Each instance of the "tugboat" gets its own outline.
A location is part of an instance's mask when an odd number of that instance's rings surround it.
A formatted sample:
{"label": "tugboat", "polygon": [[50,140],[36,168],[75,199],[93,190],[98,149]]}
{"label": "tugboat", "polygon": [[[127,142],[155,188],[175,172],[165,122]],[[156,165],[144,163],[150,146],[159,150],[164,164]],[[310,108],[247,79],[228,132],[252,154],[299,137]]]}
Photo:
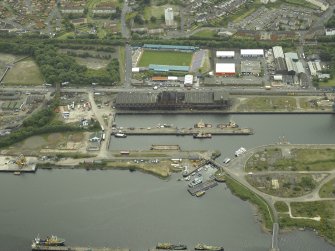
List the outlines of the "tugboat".
{"label": "tugboat", "polygon": [[156,249],[173,250],[186,250],[187,248],[187,246],[182,244],[174,245],[176,244],[166,243],[158,243],[156,247]]}
{"label": "tugboat", "polygon": [[215,246],[206,245],[201,243],[200,243],[195,246],[195,250],[203,250],[218,251],[224,251],[224,248],[223,247]]}
{"label": "tugboat", "polygon": [[49,236],[45,239],[41,239],[38,235],[33,241],[32,248],[35,248],[41,246],[64,246],[65,244],[65,239],[59,238],[56,236],[53,235]]}
{"label": "tugboat", "polygon": [[201,119],[197,124],[194,125],[194,128],[211,128],[212,126],[212,124],[208,124],[204,123]]}
{"label": "tugboat", "polygon": [[228,124],[224,123],[219,124],[218,123],[217,128],[223,129],[224,128],[237,128],[239,127],[238,124],[234,123],[236,122],[230,121]]}
{"label": "tugboat", "polygon": [[193,138],[211,138],[212,136],[210,133],[206,133],[200,132],[196,134],[193,134]]}

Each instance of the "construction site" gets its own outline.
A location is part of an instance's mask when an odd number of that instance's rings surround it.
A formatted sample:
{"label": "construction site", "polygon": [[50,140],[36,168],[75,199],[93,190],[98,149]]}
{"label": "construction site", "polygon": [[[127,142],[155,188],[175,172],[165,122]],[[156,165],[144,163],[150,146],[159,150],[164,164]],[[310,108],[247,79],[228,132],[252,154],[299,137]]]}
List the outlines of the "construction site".
{"label": "construction site", "polygon": [[22,154],[21,154],[17,157],[0,156],[0,172],[11,172],[15,174],[15,175],[19,175],[22,173],[36,172],[36,164],[37,158],[35,157],[26,157]]}

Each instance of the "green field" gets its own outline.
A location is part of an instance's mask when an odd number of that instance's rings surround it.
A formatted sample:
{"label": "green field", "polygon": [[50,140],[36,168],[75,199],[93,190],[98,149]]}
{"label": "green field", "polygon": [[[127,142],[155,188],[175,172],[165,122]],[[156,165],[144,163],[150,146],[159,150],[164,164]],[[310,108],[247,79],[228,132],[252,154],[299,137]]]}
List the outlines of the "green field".
{"label": "green field", "polygon": [[9,70],[5,77],[3,81],[5,84],[22,85],[40,85],[44,83],[43,77],[38,67],[34,61],[30,58],[28,58],[17,63]]}
{"label": "green field", "polygon": [[188,66],[190,66],[193,54],[193,53],[180,52],[170,51],[157,51],[145,50],[142,55],[138,63],[139,68],[140,67],[146,67],[150,64],[167,65]]}

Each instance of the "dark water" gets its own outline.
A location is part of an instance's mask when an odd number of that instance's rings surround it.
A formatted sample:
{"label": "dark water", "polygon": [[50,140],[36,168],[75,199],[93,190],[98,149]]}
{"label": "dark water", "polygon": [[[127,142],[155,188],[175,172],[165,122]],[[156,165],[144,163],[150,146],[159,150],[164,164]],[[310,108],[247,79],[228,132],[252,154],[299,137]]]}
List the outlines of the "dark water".
{"label": "dark water", "polygon": [[[15,176],[11,174],[0,174],[0,250],[8,251],[28,250],[32,238],[39,233],[42,235],[53,234],[66,238],[68,245],[111,246],[127,247],[131,249],[144,251],[162,241],[184,243],[191,247],[199,241],[217,245],[224,245],[225,250],[242,251],[267,251],[271,243],[271,236],[263,232],[253,215],[254,211],[251,205],[235,197],[223,184],[211,190],[202,198],[191,197],[187,192],[185,182],[177,181],[178,175],[174,175],[169,181],[164,181],[152,176],[136,172],[116,171],[53,170],[55,171],[39,171],[34,175]],[[120,126],[153,126],[159,123],[172,123],[181,127],[191,127],[202,118],[206,122],[215,124],[232,119],[242,126],[254,128],[256,133],[251,136],[226,136],[214,137],[209,140],[196,140],[190,137],[144,137],[130,136],[124,139],[112,139],[111,149],[134,149],[149,148],[151,144],[179,144],[185,149],[220,149],[224,155],[230,156],[240,145],[248,148],[277,141],[279,136],[285,136],[292,143],[334,143],[335,117],[327,115],[244,116],[172,116],[119,116],[116,123]],[[335,248],[311,232],[305,231],[280,235],[280,250],[290,251],[335,250]]]}

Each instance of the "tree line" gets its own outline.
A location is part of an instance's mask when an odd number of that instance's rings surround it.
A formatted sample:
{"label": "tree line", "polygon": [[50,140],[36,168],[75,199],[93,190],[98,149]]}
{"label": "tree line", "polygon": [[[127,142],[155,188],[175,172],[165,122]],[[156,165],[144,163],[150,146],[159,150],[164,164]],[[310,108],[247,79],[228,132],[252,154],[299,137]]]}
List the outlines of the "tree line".
{"label": "tree line", "polygon": [[112,85],[117,83],[120,81],[118,60],[111,60],[106,69],[94,70],[89,69],[85,66],[80,65],[70,56],[58,53],[56,46],[44,43],[28,43],[18,40],[14,42],[7,42],[9,41],[0,42],[0,51],[3,52],[15,54],[22,54],[32,56],[38,65],[44,78],[47,83],[54,84],[65,82],[69,82],[75,85],[89,85],[92,83],[98,83],[101,85]]}

